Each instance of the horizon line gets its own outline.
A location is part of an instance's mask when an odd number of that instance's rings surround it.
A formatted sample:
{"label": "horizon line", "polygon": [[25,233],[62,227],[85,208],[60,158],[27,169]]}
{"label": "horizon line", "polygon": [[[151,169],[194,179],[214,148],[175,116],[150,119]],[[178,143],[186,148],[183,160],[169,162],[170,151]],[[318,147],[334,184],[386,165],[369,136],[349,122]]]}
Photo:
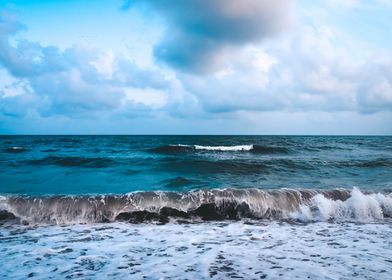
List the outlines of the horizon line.
{"label": "horizon line", "polygon": [[160,133],[154,134],[108,134],[104,133],[100,134],[74,134],[70,133],[60,134],[19,134],[1,134],[0,132],[0,137],[5,136],[306,136],[310,137],[314,136],[333,137],[351,137],[355,136],[370,137],[392,137],[392,134],[158,134]]}

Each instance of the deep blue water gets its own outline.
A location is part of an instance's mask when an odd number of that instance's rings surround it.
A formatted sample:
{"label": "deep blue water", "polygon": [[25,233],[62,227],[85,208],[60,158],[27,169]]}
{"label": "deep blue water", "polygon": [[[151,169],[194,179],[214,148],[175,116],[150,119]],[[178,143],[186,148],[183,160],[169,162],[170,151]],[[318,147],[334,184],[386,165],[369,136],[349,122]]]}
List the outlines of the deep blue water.
{"label": "deep blue water", "polygon": [[113,194],[152,190],[181,191],[204,188],[257,188],[266,189],[283,188],[328,189],[358,187],[362,189],[380,190],[392,188],[392,137],[374,137],[354,136],[350,137],[314,136],[0,136],[0,194],[50,195],[55,194]]}

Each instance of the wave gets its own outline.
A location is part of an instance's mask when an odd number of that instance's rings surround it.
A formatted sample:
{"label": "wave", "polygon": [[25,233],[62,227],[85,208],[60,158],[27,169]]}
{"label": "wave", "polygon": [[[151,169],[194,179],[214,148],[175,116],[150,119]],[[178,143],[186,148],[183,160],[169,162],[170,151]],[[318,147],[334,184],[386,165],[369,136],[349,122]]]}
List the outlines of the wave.
{"label": "wave", "polygon": [[89,157],[67,156],[48,156],[40,159],[28,160],[27,163],[34,165],[55,165],[65,167],[81,167],[98,168],[102,168],[111,166],[115,162],[112,159],[103,157],[95,157],[97,158]]}
{"label": "wave", "polygon": [[377,168],[388,167],[392,167],[392,159],[390,158],[376,158],[378,159],[357,160],[338,162],[337,165],[339,166],[346,167],[350,167],[369,168]]}
{"label": "wave", "polygon": [[195,222],[216,220],[261,219],[284,220],[296,220],[305,222],[320,221],[376,221],[392,217],[392,192],[376,193],[363,193],[355,188],[351,190],[344,189],[324,190],[297,190],[289,189],[271,190],[249,189],[228,189],[198,190],[187,192],[138,192],[124,195],[88,196],[66,196],[26,197],[14,196],[0,197],[0,209],[4,215],[0,215],[0,220],[38,224],[57,224],[92,223],[122,221],[133,223],[151,222],[166,223],[172,220],[180,222]]}
{"label": "wave", "polygon": [[290,217],[304,221],[329,221],[334,220],[338,221],[353,220],[365,222],[379,220],[392,217],[392,194],[387,195],[379,193],[367,194],[362,193],[359,189],[354,188],[351,193],[349,198],[345,201],[339,200],[335,200],[327,198],[321,194],[316,195],[306,204],[300,205],[299,211],[290,214]]}
{"label": "wave", "polygon": [[58,152],[62,149],[58,148],[56,149],[52,148],[48,148],[50,149],[45,149],[41,151],[46,153],[47,151],[47,153],[54,152]]}
{"label": "wave", "polygon": [[253,147],[252,151],[256,153],[269,154],[275,154],[273,153],[282,154],[286,154],[290,153],[290,151],[289,149],[284,147],[268,146],[257,145],[253,145]]}
{"label": "wave", "polygon": [[162,182],[166,188],[172,189],[181,188],[185,186],[191,185],[197,182],[197,181],[189,179],[186,178],[181,176],[177,176],[177,177],[169,179],[163,180]]}
{"label": "wave", "polygon": [[26,152],[27,150],[26,148],[17,146],[13,146],[15,147],[9,147],[4,149],[5,152],[10,153],[19,153]]}
{"label": "wave", "polygon": [[253,150],[253,145],[245,145],[227,146],[208,146],[194,145],[193,147],[197,150],[219,151],[249,151]]}
{"label": "wave", "polygon": [[276,159],[274,158],[270,158],[260,161],[256,161],[240,159],[233,160],[231,159],[217,160],[200,158],[200,159],[167,157],[159,160],[160,167],[168,171],[175,172],[181,174],[193,174],[196,176],[200,176],[200,174],[225,174],[229,176],[238,175],[263,175],[294,170],[294,171],[301,170],[314,170],[318,168],[317,165],[310,162],[281,158]]}
{"label": "wave", "polygon": [[191,145],[178,144],[174,145],[168,145],[150,149],[149,151],[159,153],[178,153],[195,151],[199,150],[200,151],[204,151],[227,152],[248,152],[264,154],[282,153],[284,154],[289,153],[289,149],[282,147],[268,146],[256,145],[250,144],[252,145],[245,145],[223,146],[213,146]]}
{"label": "wave", "polygon": [[167,146],[162,146],[154,148],[149,149],[150,152],[157,153],[167,154],[176,153],[180,153],[190,151],[192,150],[192,146],[184,145],[165,145]]}

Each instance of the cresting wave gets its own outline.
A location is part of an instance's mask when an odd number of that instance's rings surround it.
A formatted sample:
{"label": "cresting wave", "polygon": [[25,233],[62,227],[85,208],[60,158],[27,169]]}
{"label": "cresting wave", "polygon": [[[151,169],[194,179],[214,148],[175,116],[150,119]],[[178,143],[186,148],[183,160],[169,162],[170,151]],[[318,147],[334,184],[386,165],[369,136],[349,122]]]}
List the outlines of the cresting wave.
{"label": "cresting wave", "polygon": [[4,152],[9,153],[21,153],[27,151],[27,149],[23,147],[15,146],[11,147],[9,147],[4,149]]}
{"label": "cresting wave", "polygon": [[217,220],[261,219],[301,221],[305,222],[322,221],[354,221],[367,222],[378,221],[392,217],[392,193],[363,193],[355,188],[351,190],[340,189],[330,190],[301,190],[285,189],[268,191],[256,189],[228,189],[198,190],[185,193],[173,192],[138,192],[125,195],[90,196],[67,196],[33,197],[0,196],[0,220],[2,224],[11,223],[38,224],[60,224],[93,223],[121,221],[132,223],[152,222],[162,224],[172,221],[184,223]]}
{"label": "cresting wave", "polygon": [[150,149],[151,152],[162,153],[176,153],[196,151],[205,151],[228,152],[248,152],[264,154],[282,153],[283,154],[289,153],[289,149],[282,147],[269,146],[255,145],[245,145],[223,146],[211,146],[193,145],[189,145],[177,144],[175,145],[168,145]]}

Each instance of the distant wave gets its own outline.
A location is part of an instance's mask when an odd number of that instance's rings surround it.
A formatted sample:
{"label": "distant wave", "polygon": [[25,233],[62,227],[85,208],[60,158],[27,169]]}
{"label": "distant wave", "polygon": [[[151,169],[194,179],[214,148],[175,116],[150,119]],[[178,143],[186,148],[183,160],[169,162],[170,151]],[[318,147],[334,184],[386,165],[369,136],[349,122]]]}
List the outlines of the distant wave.
{"label": "distant wave", "polygon": [[272,154],[277,153],[286,154],[290,153],[290,151],[289,149],[284,147],[268,146],[257,145],[253,145],[253,147],[252,151],[256,153],[268,154]]}
{"label": "distant wave", "polygon": [[392,159],[388,158],[379,158],[375,159],[372,159],[354,160],[339,162],[338,161],[337,165],[343,167],[351,167],[370,168],[371,168],[392,167]]}
{"label": "distant wave", "polygon": [[162,146],[154,148],[149,149],[150,152],[168,154],[175,153],[179,153],[183,152],[190,151],[192,150],[192,146],[184,145],[165,145],[167,146]]}
{"label": "distant wave", "polygon": [[274,190],[244,189],[229,189],[199,190],[187,192],[138,192],[125,195],[87,196],[60,196],[38,197],[0,196],[0,219],[2,223],[14,221],[23,223],[44,224],[91,223],[121,221],[133,223],[151,222],[160,223],[166,223],[172,220],[180,222],[195,222],[215,220],[259,219],[290,220],[307,222],[322,221],[358,221],[362,222],[377,221],[392,217],[392,193],[363,193],[355,188],[351,190],[342,189],[326,190],[300,190],[286,189]]}
{"label": "distant wave", "polygon": [[208,146],[194,145],[193,147],[197,150],[219,151],[249,151],[253,150],[253,145],[245,145],[227,146]]}
{"label": "distant wave", "polygon": [[177,144],[175,145],[168,145],[150,149],[151,152],[162,153],[176,153],[196,151],[196,150],[203,151],[231,152],[248,152],[265,154],[280,153],[289,153],[289,149],[282,147],[267,146],[257,145],[244,145],[222,146],[211,146],[193,145],[189,145]]}
{"label": "distant wave", "polygon": [[109,167],[115,162],[109,158],[101,157],[95,157],[97,158],[90,157],[68,156],[49,156],[39,159],[29,160],[28,163],[34,165],[54,165],[66,167],[83,167],[98,168]]}
{"label": "distant wave", "polygon": [[13,146],[15,147],[9,147],[4,149],[5,152],[10,153],[19,153],[27,151],[27,149],[23,147]]}

